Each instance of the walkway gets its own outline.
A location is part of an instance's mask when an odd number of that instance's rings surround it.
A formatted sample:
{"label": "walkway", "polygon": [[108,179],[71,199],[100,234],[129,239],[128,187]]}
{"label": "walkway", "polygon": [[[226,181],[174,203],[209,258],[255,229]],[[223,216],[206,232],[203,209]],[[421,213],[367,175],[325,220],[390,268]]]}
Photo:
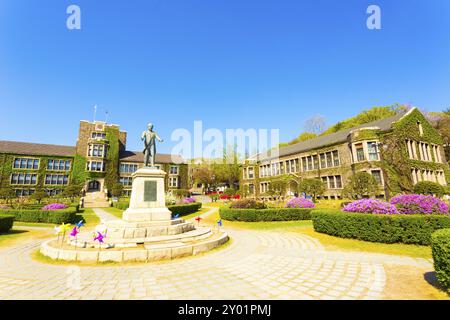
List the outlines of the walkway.
{"label": "walkway", "polygon": [[[0,250],[0,299],[378,299],[383,298],[386,281],[385,263],[432,269],[428,260],[379,254],[326,251],[316,239],[297,233],[265,231],[244,231],[232,229],[225,229],[232,239],[231,244],[221,249],[196,257],[183,258],[179,260],[155,263],[115,266],[98,266],[74,267],[66,265],[48,265],[33,260],[30,255],[39,248],[40,241]],[[95,212],[105,220],[114,217],[97,208]]]}

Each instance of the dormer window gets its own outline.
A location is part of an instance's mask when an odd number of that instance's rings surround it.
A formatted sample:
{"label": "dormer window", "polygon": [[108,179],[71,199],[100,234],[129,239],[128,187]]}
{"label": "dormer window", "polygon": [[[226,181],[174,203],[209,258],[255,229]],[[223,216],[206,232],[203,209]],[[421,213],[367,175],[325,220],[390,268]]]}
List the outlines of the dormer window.
{"label": "dormer window", "polygon": [[421,123],[419,122],[421,121],[417,121],[417,123],[420,137],[421,136],[423,136],[423,128]]}
{"label": "dormer window", "polygon": [[102,132],[92,132],[91,137],[94,139],[106,139],[106,133]]}

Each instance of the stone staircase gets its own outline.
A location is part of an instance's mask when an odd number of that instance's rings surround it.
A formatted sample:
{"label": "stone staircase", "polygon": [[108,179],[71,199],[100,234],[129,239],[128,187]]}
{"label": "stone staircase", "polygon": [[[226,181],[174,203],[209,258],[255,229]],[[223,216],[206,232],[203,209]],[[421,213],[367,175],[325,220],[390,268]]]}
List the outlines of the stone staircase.
{"label": "stone staircase", "polygon": [[104,192],[88,192],[90,193],[86,193],[86,195],[84,199],[84,207],[87,208],[103,208],[110,207],[110,206],[109,202]]}

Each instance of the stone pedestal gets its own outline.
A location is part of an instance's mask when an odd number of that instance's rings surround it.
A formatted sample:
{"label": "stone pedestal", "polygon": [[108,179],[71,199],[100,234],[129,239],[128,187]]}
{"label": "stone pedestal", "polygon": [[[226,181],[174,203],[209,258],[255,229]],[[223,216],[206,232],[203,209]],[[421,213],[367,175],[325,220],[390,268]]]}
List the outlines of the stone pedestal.
{"label": "stone pedestal", "polygon": [[129,208],[123,213],[123,220],[129,222],[167,221],[171,221],[171,213],[165,205],[165,187],[164,180],[166,173],[162,170],[155,168],[145,167],[138,170],[131,175],[133,179],[131,196]]}

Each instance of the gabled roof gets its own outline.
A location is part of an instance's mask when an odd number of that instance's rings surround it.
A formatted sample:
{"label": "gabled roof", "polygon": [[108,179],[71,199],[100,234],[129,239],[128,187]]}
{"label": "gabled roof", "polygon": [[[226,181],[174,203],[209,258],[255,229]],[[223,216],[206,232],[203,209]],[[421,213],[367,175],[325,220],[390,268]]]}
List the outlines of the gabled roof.
{"label": "gabled roof", "polygon": [[[393,123],[401,119],[407,113],[400,113],[391,117],[371,122],[333,133],[321,136],[305,141],[294,144],[289,146],[283,147],[279,149],[278,157],[287,156],[335,144],[340,143],[346,142],[349,134],[353,131],[357,129],[368,128],[374,127],[378,128],[382,131],[386,131],[391,129]],[[252,160],[270,160],[272,157],[269,152],[269,155],[263,156],[260,154],[254,156]]]}
{"label": "gabled roof", "polygon": [[[127,162],[144,162],[144,155],[142,151],[124,151],[120,153],[119,157],[120,161]],[[181,164],[186,163],[183,157],[182,157],[178,155],[164,154],[160,154],[156,153],[155,163],[170,163]]]}
{"label": "gabled roof", "polygon": [[0,140],[0,153],[6,153],[22,155],[43,156],[43,155],[54,156],[59,156],[70,157],[75,155],[76,151],[76,146],[68,146],[48,144],[29,143],[25,142],[8,141]]}

